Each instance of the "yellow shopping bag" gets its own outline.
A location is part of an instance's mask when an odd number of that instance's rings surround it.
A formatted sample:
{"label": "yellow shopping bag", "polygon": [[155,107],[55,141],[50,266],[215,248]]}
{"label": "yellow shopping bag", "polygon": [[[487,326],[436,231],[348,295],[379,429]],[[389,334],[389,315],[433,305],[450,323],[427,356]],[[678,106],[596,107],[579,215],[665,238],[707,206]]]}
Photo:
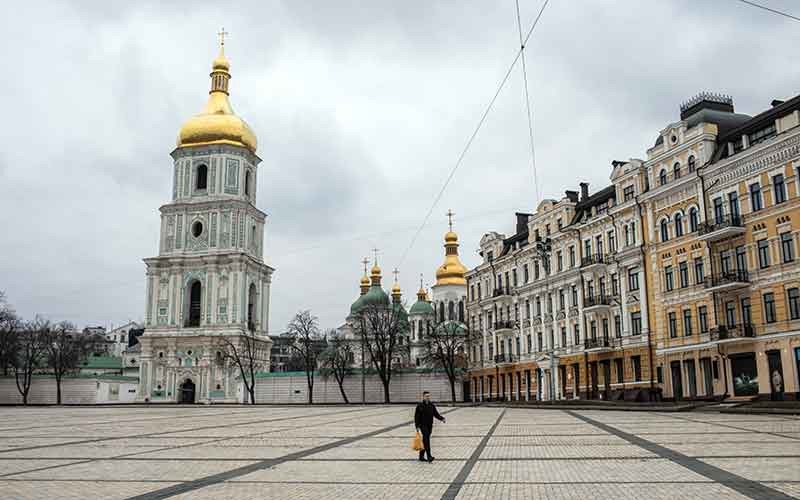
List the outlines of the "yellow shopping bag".
{"label": "yellow shopping bag", "polygon": [[420,432],[416,432],[416,436],[412,439],[412,443],[411,448],[416,451],[420,451],[424,450],[424,447],[422,441],[422,437]]}

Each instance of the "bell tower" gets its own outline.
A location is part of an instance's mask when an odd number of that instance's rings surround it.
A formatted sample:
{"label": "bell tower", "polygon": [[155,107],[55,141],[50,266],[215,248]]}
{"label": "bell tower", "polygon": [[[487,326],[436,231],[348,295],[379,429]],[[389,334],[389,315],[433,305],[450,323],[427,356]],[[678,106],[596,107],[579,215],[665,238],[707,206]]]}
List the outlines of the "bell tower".
{"label": "bell tower", "polygon": [[256,155],[257,139],[250,126],[233,112],[229,99],[230,65],[225,55],[224,37],[228,32],[220,32],[219,54],[213,61],[207,102],[203,111],[187,120],[180,129],[172,158],[172,200],[160,208],[161,225],[158,256],[145,259],[146,282],[145,332],[141,339],[139,400],[179,402],[237,402],[236,372],[220,362],[220,349],[225,337],[230,341],[246,335],[257,338],[260,370],[269,371],[269,317],[271,276],[274,270],[263,261],[266,215],[256,207],[258,166],[262,160]]}

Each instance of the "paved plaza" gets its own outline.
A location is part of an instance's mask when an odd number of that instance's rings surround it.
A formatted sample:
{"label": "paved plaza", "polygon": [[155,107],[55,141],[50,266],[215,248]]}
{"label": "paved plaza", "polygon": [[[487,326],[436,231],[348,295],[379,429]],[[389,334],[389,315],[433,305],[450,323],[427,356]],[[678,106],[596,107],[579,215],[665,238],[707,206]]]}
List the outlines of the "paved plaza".
{"label": "paved plaza", "polygon": [[435,427],[432,445],[436,462],[420,463],[409,446],[413,433],[413,406],[245,407],[164,406],[160,407],[68,407],[0,408],[0,499],[35,499],[187,498],[198,499],[478,499],[693,498],[744,498],[775,499],[800,497],[800,418],[789,416],[727,415],[714,413],[678,413],[443,407],[448,423]]}

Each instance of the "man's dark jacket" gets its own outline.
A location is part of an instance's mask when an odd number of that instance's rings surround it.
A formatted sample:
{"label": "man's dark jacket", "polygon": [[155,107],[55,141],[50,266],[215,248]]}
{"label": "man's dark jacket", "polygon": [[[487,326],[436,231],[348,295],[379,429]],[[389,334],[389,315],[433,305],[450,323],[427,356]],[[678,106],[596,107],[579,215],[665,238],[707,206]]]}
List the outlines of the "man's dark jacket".
{"label": "man's dark jacket", "polygon": [[425,402],[423,401],[418,404],[415,411],[415,427],[420,428],[431,429],[433,425],[433,421],[434,417],[440,421],[444,421],[444,419],[438,412],[434,404],[430,402]]}

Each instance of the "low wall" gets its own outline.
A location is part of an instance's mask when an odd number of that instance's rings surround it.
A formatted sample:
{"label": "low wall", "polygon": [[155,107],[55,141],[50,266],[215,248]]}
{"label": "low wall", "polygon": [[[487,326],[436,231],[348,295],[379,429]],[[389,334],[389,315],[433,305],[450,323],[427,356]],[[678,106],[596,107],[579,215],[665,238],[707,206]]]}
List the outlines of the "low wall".
{"label": "low wall", "polygon": [[[424,390],[430,391],[433,401],[451,401],[450,384],[444,373],[397,373],[392,376],[390,386],[390,402],[403,403],[419,401]],[[256,402],[280,404],[308,402],[308,391],[306,375],[302,372],[260,374],[256,381]],[[313,403],[340,403],[344,402],[335,378],[331,377],[327,379],[317,375],[314,382]],[[380,403],[384,402],[383,386],[377,374],[369,374],[365,376],[366,402],[373,403]],[[350,403],[360,403],[362,399],[362,389],[361,374],[346,377],[343,386]],[[456,401],[463,401],[462,383],[456,381]]]}
{"label": "low wall", "polygon": [[[62,381],[62,404],[109,404],[134,402],[138,382],[136,378],[126,377],[99,377],[65,377]],[[57,404],[56,383],[55,378],[47,376],[35,376],[32,381],[28,397],[28,403],[44,405]],[[22,404],[22,397],[19,393],[14,377],[0,377],[0,404]]]}

